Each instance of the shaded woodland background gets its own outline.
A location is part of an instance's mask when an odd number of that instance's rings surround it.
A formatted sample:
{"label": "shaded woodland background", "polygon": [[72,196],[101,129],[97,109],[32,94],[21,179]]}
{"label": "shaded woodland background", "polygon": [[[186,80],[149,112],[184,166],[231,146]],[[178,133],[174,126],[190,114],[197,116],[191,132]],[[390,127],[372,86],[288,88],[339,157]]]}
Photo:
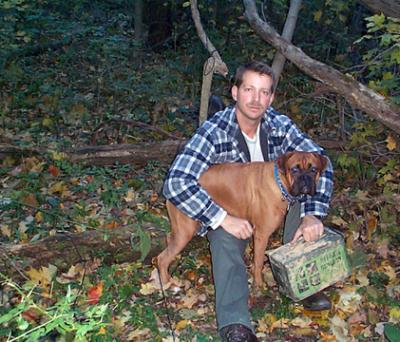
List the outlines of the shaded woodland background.
{"label": "shaded woodland background", "polygon": [[[0,7],[0,341],[217,341],[213,303],[213,290],[206,239],[196,239],[172,268],[173,274],[182,281],[182,287],[161,290],[150,259],[164,246],[168,226],[161,187],[168,166],[177,150],[197,128],[205,61],[211,56],[200,40],[194,25],[189,1],[89,1],[3,0]],[[282,0],[258,1],[200,1],[198,6],[204,30],[229,70],[227,77],[214,74],[211,91],[229,104],[232,75],[237,66],[254,58],[272,64],[278,49],[287,54],[274,103],[275,108],[291,117],[308,134],[326,148],[335,168],[335,192],[326,224],[343,231],[354,270],[351,278],[328,289],[335,305],[331,311],[312,315],[279,294],[267,262],[265,276],[269,288],[251,309],[259,338],[266,341],[396,341],[400,335],[399,233],[400,117],[400,6],[398,1],[341,1],[317,0],[302,3],[290,47],[259,26],[249,10],[255,3],[260,19],[280,33],[283,29],[290,3]],[[343,75],[349,83],[363,85],[375,101],[362,107],[351,99],[352,93],[323,79],[325,65]],[[305,67],[293,46],[313,60]],[[271,241],[271,248],[280,246],[280,237],[278,233]]]}

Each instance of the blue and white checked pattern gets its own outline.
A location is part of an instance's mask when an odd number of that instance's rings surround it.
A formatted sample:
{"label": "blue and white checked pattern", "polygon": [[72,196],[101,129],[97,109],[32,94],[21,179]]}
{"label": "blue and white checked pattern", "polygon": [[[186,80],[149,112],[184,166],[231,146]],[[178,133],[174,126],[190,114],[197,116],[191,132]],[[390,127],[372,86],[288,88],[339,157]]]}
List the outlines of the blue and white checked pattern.
{"label": "blue and white checked pattern", "polygon": [[[239,150],[239,144],[236,138],[239,128],[236,118],[234,107],[227,107],[226,109],[215,114],[200,127],[178,155],[171,166],[166,178],[163,190],[164,196],[188,216],[201,222],[201,228],[198,235],[205,235],[209,226],[225,211],[212,200],[206,191],[199,186],[198,181],[202,173],[215,164],[237,162],[249,162],[244,153]],[[324,153],[321,147],[316,144],[295,125],[293,121],[286,116],[278,113],[271,106],[263,116],[260,128],[266,132],[269,160],[275,160],[284,153],[295,150]],[[327,170],[320,177],[316,193],[313,197],[305,196],[302,203],[301,216],[309,215],[326,216],[329,208],[329,203],[333,189],[333,175],[332,166],[329,161]]]}

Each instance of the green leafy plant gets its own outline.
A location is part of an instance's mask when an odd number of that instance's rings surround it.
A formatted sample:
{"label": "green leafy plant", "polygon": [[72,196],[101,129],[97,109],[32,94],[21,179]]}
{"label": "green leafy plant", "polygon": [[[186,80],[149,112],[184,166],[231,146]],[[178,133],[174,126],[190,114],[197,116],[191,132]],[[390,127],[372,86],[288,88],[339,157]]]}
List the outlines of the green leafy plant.
{"label": "green leafy plant", "polygon": [[35,342],[51,333],[56,333],[62,336],[73,336],[74,341],[88,341],[88,336],[93,333],[96,333],[107,325],[102,320],[108,309],[107,304],[87,306],[84,311],[75,306],[77,296],[76,292],[69,285],[64,297],[59,299],[53,306],[45,307],[35,295],[35,286],[28,290],[24,290],[14,283],[7,281],[7,285],[12,287],[19,293],[21,300],[16,306],[4,313],[0,316],[0,326],[5,325],[8,337],[10,341],[22,340],[28,342]]}

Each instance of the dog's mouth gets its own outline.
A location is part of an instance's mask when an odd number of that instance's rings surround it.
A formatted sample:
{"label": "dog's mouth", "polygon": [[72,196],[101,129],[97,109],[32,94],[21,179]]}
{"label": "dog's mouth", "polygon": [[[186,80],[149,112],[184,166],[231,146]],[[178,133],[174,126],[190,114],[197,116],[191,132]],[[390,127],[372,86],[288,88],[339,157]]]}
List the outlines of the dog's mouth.
{"label": "dog's mouth", "polygon": [[291,196],[310,195],[314,195],[316,191],[316,187],[314,178],[308,175],[303,174],[298,177],[294,182],[291,189]]}

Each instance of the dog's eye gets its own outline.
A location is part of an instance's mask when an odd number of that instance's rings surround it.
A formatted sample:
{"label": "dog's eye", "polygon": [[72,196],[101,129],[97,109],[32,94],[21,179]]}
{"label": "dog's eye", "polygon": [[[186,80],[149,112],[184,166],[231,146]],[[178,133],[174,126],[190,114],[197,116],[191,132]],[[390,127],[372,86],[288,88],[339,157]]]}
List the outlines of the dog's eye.
{"label": "dog's eye", "polygon": [[311,172],[316,173],[317,172],[317,168],[315,166],[311,166],[310,169]]}
{"label": "dog's eye", "polygon": [[291,173],[295,174],[295,173],[299,172],[299,167],[295,166],[291,168]]}

